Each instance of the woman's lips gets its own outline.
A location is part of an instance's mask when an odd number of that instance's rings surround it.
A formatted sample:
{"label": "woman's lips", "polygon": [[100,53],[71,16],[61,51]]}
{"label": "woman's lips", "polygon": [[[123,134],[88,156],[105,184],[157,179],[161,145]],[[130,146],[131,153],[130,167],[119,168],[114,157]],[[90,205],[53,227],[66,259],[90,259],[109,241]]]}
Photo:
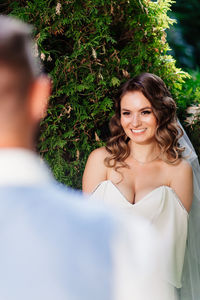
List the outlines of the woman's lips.
{"label": "woman's lips", "polygon": [[144,133],[146,129],[146,128],[142,129],[131,129],[131,132],[134,133],[139,134],[140,133]]}

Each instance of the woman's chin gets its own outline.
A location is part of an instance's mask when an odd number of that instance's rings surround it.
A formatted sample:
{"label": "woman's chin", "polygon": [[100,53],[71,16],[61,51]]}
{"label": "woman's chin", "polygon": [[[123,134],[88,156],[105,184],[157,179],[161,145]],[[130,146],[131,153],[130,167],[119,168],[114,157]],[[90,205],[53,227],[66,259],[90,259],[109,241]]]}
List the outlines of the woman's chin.
{"label": "woman's chin", "polygon": [[130,140],[134,143],[137,144],[145,145],[153,143],[155,143],[155,137],[145,137],[139,136],[135,137],[137,136],[132,137],[134,136],[130,137],[129,135]]}

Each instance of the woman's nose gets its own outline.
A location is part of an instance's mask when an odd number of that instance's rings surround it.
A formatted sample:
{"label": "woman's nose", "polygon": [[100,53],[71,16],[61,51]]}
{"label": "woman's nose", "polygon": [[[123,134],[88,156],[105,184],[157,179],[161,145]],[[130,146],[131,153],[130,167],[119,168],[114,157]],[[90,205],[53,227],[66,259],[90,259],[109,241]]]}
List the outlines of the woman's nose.
{"label": "woman's nose", "polygon": [[141,121],[140,116],[136,115],[135,114],[132,118],[132,123],[131,121],[132,125],[132,126],[136,127],[135,128],[141,125]]}

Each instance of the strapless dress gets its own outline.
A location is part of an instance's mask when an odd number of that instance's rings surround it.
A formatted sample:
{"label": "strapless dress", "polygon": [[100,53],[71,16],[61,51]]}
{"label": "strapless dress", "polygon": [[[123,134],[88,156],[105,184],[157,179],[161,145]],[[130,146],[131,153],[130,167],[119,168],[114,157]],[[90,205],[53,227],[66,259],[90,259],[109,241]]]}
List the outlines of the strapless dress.
{"label": "strapless dress", "polygon": [[188,213],[177,195],[172,188],[164,185],[158,187],[149,193],[139,201],[134,204],[131,204],[120,191],[116,185],[110,180],[107,180],[102,182],[98,185],[90,196],[90,199],[97,201],[102,201],[109,205],[121,210],[121,212],[127,213],[133,217],[136,215],[141,216],[148,220],[151,225],[155,228],[159,235],[162,245],[165,250],[161,253],[162,261],[164,262],[166,271],[165,279],[174,290],[174,296],[169,300],[177,299],[177,288],[181,288],[182,285],[181,280],[187,238],[188,218]]}

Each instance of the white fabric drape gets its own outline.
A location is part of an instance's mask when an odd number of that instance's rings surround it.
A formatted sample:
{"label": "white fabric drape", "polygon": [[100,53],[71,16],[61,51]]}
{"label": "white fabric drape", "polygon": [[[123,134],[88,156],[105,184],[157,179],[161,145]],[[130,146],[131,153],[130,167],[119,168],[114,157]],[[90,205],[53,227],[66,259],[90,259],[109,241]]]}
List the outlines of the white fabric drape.
{"label": "white fabric drape", "polygon": [[192,145],[187,135],[183,129],[184,133],[183,138],[180,138],[180,145],[185,147],[184,157],[185,157],[192,167],[193,171],[193,181],[194,191],[193,202],[191,210],[189,215],[188,234],[186,250],[183,270],[182,279],[182,287],[179,291],[179,300],[200,300],[200,168],[198,158]]}

